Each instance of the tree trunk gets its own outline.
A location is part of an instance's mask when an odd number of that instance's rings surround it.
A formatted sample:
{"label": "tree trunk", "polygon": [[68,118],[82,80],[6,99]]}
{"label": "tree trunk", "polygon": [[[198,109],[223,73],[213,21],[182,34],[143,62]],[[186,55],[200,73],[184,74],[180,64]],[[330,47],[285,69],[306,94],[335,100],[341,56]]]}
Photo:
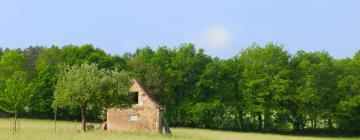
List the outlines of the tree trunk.
{"label": "tree trunk", "polygon": [[12,128],[12,132],[15,133],[16,132],[15,128],[16,124],[16,116],[15,118],[16,115],[14,113],[13,123]]}
{"label": "tree trunk", "polygon": [[86,127],[85,114],[85,105],[81,107],[81,112],[82,126],[83,132],[86,132]]}
{"label": "tree trunk", "polygon": [[264,115],[264,132],[270,132],[271,128],[271,116],[272,100],[272,93],[267,93],[269,94],[265,96],[265,103],[264,108],[265,106]]}
{"label": "tree trunk", "polygon": [[329,115],[328,122],[328,127],[329,129],[333,129],[333,126],[331,117]]}
{"label": "tree trunk", "polygon": [[261,113],[258,113],[258,127],[259,131],[262,131],[263,122]]}
{"label": "tree trunk", "polygon": [[181,112],[180,114],[180,109],[178,109],[177,114],[177,121],[178,125],[182,125],[180,122],[180,118]]}
{"label": "tree trunk", "polygon": [[[16,118],[17,124],[17,129],[15,130],[19,131],[20,130],[19,127],[20,124],[19,119],[17,119]],[[18,118],[18,116],[17,114],[17,118]]]}
{"label": "tree trunk", "polygon": [[103,122],[107,122],[107,109],[108,108],[104,109],[104,113],[105,111],[103,118]]}
{"label": "tree trunk", "polygon": [[[166,134],[167,134],[171,135],[171,131],[167,122],[165,118],[162,118],[163,125],[161,126],[164,127],[165,133]],[[162,129],[162,128],[161,127],[161,129]]]}
{"label": "tree trunk", "polygon": [[251,116],[253,116],[253,124],[252,122],[253,126],[252,124],[253,128],[251,129],[256,130],[256,115],[255,114]]}
{"label": "tree trunk", "polygon": [[239,111],[239,115],[240,127],[241,130],[244,130],[245,127],[244,124],[243,111]]}
{"label": "tree trunk", "polygon": [[54,113],[54,127],[56,133],[57,125],[57,110],[55,110]]}
{"label": "tree trunk", "polygon": [[16,133],[16,128],[17,130],[16,126],[17,128],[17,112],[15,112],[14,115],[13,129],[13,133]]}
{"label": "tree trunk", "polygon": [[269,109],[266,109],[264,115],[264,131],[266,132],[270,132],[271,127],[271,123],[270,118],[271,120],[270,116],[270,112]]}

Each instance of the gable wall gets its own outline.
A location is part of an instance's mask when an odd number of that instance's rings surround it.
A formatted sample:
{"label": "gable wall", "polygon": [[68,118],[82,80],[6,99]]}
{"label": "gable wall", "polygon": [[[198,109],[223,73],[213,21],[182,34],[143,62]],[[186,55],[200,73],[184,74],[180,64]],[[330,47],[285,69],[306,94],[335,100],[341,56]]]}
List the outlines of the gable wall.
{"label": "gable wall", "polygon": [[[145,92],[137,82],[134,82],[130,89],[131,92],[135,92],[137,91],[139,95],[139,100],[143,101],[143,105],[133,105],[132,108],[125,109],[121,109],[117,108],[108,109],[107,114],[107,130],[112,131],[159,131],[160,126],[161,122],[160,122],[162,115],[160,109],[157,105]],[[136,121],[130,121],[130,117],[131,115],[138,116],[138,120]]]}

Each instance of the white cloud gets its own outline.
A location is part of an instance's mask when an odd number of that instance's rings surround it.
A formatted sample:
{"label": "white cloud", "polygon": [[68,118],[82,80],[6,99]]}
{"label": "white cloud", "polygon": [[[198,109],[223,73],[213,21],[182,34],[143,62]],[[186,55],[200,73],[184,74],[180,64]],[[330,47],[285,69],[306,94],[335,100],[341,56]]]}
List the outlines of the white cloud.
{"label": "white cloud", "polygon": [[202,34],[202,38],[204,42],[212,48],[220,49],[228,47],[231,41],[231,33],[226,27],[222,26],[211,26]]}

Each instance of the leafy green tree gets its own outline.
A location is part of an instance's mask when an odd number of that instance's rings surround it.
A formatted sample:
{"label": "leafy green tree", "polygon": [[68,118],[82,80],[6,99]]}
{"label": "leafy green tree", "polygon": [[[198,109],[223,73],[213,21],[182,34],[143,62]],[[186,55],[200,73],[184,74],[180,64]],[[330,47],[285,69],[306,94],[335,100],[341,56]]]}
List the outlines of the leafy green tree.
{"label": "leafy green tree", "polygon": [[[14,76],[9,79],[7,79],[5,85],[3,85],[4,90],[0,90],[0,109],[8,113],[10,113],[14,115],[13,129],[13,132],[16,132],[18,114],[26,110],[26,108],[29,104],[32,94],[32,88],[31,84],[28,84],[22,77],[18,77]],[[20,72],[18,72],[14,75],[25,75]]]}
{"label": "leafy green tree", "polygon": [[194,94],[196,89],[196,83],[208,63],[211,62],[211,58],[204,54],[204,50],[200,49],[198,50],[191,44],[183,44],[177,49],[171,49],[164,46],[158,48],[158,50],[154,51],[149,47],[145,47],[136,51],[129,62],[132,71],[139,80],[157,97],[160,102],[166,106],[167,111],[164,115],[169,119],[169,123],[177,125],[186,125],[185,122],[190,122],[184,117],[188,116],[186,111],[189,106],[188,102],[192,102],[192,94]]}
{"label": "leafy green tree", "polygon": [[104,69],[99,69],[97,64],[89,64],[85,63],[79,66],[67,66],[65,70],[62,73],[55,87],[53,107],[57,108],[58,107],[72,107],[79,108],[81,113],[82,124],[82,128],[85,133],[86,131],[86,108],[92,105],[97,105],[105,108],[114,107],[120,107],[128,104],[129,99],[126,97],[129,97],[128,91],[129,87],[130,80],[129,75],[125,72],[108,71]]}
{"label": "leafy green tree", "polygon": [[287,76],[288,70],[288,64],[290,56],[289,56],[288,52],[284,51],[282,46],[273,43],[269,43],[263,48],[255,44],[241,52],[239,58],[243,64],[244,68],[243,76],[244,78],[243,82],[244,86],[244,102],[246,102],[247,108],[250,113],[253,117],[254,124],[256,120],[255,117],[257,117],[258,127],[257,125],[258,130],[271,131],[274,129],[272,116],[277,113],[276,109],[277,103],[276,98],[283,94],[287,92],[288,86],[288,80]]}
{"label": "leafy green tree", "polygon": [[37,58],[36,63],[36,70],[38,71],[42,71],[43,69],[47,69],[47,68],[52,71],[57,72],[58,72],[61,66],[64,61],[62,57],[61,56],[61,52],[62,50],[58,47],[54,45],[49,48],[44,49],[46,50],[41,51]]}
{"label": "leafy green tree", "polygon": [[[57,81],[57,77],[58,73],[63,66],[63,60],[61,56],[61,49],[54,45],[49,48],[40,48],[39,54],[38,54],[35,62],[35,70],[32,74],[32,79],[34,86],[35,92],[31,100],[30,111],[29,110],[30,117],[43,118],[50,118],[53,114],[53,110],[51,107],[53,101],[53,97],[54,87]],[[63,116],[70,116],[68,117],[75,116],[69,114],[70,111],[65,111],[67,114]]]}
{"label": "leafy green tree", "polygon": [[172,102],[172,98],[168,92],[170,90],[168,86],[169,75],[167,72],[171,67],[171,63],[175,55],[175,50],[168,48],[165,46],[160,46],[155,52],[149,47],[145,47],[141,49],[138,49],[129,62],[130,67],[136,78],[142,82],[154,97],[155,96],[161,103],[166,104]]}
{"label": "leafy green tree", "polygon": [[167,106],[169,110],[173,110],[171,117],[170,122],[179,125],[183,124],[184,125],[188,125],[184,122],[186,122],[187,111],[189,106],[189,103],[193,101],[193,95],[196,90],[196,83],[199,79],[207,64],[211,62],[211,58],[205,54],[203,49],[196,49],[193,44],[182,44],[176,52],[174,58],[170,64],[170,68],[166,71],[169,78],[168,84],[167,86],[169,91],[168,93],[172,98],[174,100],[173,104],[168,104]]}
{"label": "leafy green tree", "polygon": [[28,106],[28,100],[31,96],[30,88],[29,90],[28,85],[28,74],[26,70],[26,61],[23,54],[17,50],[13,50],[7,49],[1,58],[0,63],[0,86],[1,90],[0,91],[1,97],[0,102],[1,110],[10,113],[14,114],[14,124],[13,131],[16,132],[16,127],[17,117],[20,112],[22,112],[25,106]]}
{"label": "leafy green tree", "polygon": [[360,78],[359,67],[360,69],[360,50],[355,55],[353,59],[347,59],[337,60],[336,67],[340,70],[338,84],[337,83],[339,95],[337,99],[340,101],[339,104],[334,104],[338,106],[337,107],[336,116],[335,114],[337,124],[340,129],[345,130],[356,131],[360,131],[360,126],[359,124],[360,116],[358,115],[360,111],[360,93],[358,92],[360,89],[360,83],[358,79]]}
{"label": "leafy green tree", "polygon": [[[194,100],[192,104],[193,108],[188,109],[193,112],[192,115],[197,118],[194,120],[197,121],[199,126],[204,126],[208,128],[236,129],[240,126],[237,125],[243,125],[243,121],[242,119],[243,115],[242,102],[241,94],[238,89],[239,89],[238,79],[240,79],[241,73],[241,68],[239,63],[234,59],[226,60],[220,60],[216,57],[212,62],[207,65],[196,85],[197,92],[194,95]],[[238,116],[233,118],[232,115]]]}
{"label": "leafy green tree", "polygon": [[57,80],[56,73],[48,67],[38,70],[36,77],[33,80],[33,87],[35,91],[35,92],[31,100],[30,111],[29,113],[33,116],[37,117],[38,118],[50,118],[53,114],[52,103],[54,99],[53,98],[54,87],[55,87]]}
{"label": "leafy green tree", "polygon": [[[29,46],[31,47],[26,48],[22,51],[27,62],[25,63],[27,64],[26,67],[27,71],[32,72],[36,73],[35,72],[36,68],[37,59],[40,53],[45,50],[45,47],[41,46]],[[35,75],[34,73],[33,75]]]}
{"label": "leafy green tree", "polygon": [[[72,45],[68,45],[64,46],[61,50],[61,55],[60,55],[64,62],[70,65],[80,65],[84,63],[97,63],[100,68],[108,68],[115,69],[114,64],[121,64],[121,62],[119,62],[113,61],[112,57],[111,57],[102,50],[97,48],[94,48],[93,45],[89,44],[85,44],[80,46]],[[113,59],[116,60],[118,59]]]}
{"label": "leafy green tree", "polygon": [[[295,87],[294,96],[291,97],[294,106],[298,107],[295,108],[298,115],[303,122],[302,127],[305,125],[304,118],[308,116],[310,117],[311,128],[316,129],[318,126],[318,122],[322,117],[326,119],[331,122],[333,114],[335,110],[336,104],[335,97],[336,99],[336,84],[337,79],[334,66],[333,65],[334,62],[332,57],[326,52],[313,52],[309,53],[302,51],[300,51],[292,58],[291,63],[293,69],[294,67],[293,80],[293,84]],[[333,127],[329,123],[329,127]]]}
{"label": "leafy green tree", "polygon": [[16,80],[11,79],[7,79],[4,91],[0,91],[0,108],[4,111],[8,113],[10,113],[14,115],[13,131],[16,132],[17,122],[17,118],[20,113],[27,110],[28,105],[31,98],[32,93],[31,90],[31,85],[27,85],[25,81],[23,80],[16,79]]}
{"label": "leafy green tree", "polygon": [[[0,87],[2,95],[10,94],[11,89],[22,89],[31,95],[30,104],[26,103],[27,117],[42,118],[50,118],[53,112],[49,105],[56,107],[60,119],[75,119],[82,109],[85,120],[98,120],[106,109],[112,107],[127,107],[129,103],[128,85],[131,77],[138,79],[166,108],[164,115],[171,126],[181,126],[231,130],[273,132],[293,131],[298,132],[330,132],[341,130],[337,132],[359,132],[359,82],[360,56],[358,51],[353,58],[335,59],[325,51],[315,52],[300,51],[291,57],[281,44],[268,43],[263,47],[255,44],[241,51],[239,55],[229,59],[212,58],[205,53],[203,49],[197,49],[193,44],[185,44],[172,48],[161,46],[154,50],[147,46],[139,49],[134,53],[126,53],[122,55],[111,55],[90,44],[79,45],[67,45],[63,47],[52,46],[48,48],[39,46],[30,47],[23,49],[0,49]],[[0,115],[8,114],[0,111]],[[82,65],[97,65],[86,67]],[[21,84],[14,85],[15,81]],[[77,98],[68,98],[72,95]]]}
{"label": "leafy green tree", "polygon": [[109,70],[105,71],[106,76],[102,78],[101,83],[98,83],[102,86],[101,88],[102,92],[100,95],[101,103],[100,101],[100,106],[101,106],[106,110],[113,107],[117,107],[121,108],[124,107],[128,107],[132,102],[131,94],[129,94],[129,89],[131,82],[130,74],[128,72],[124,71],[119,72],[112,70]]}
{"label": "leafy green tree", "polygon": [[104,70],[99,70],[97,64],[86,64],[86,63],[79,66],[74,65],[70,67],[68,66],[62,73],[55,87],[54,98],[54,103],[53,101],[55,107],[62,107],[66,106],[79,108],[81,112],[82,126],[83,131],[86,132],[86,122],[85,118],[86,112],[86,108],[91,104],[96,104],[100,100],[101,86],[101,81],[104,76]]}
{"label": "leafy green tree", "polygon": [[26,71],[26,60],[23,54],[19,52],[12,50],[7,52],[2,56],[2,57],[0,61],[0,76],[7,77],[11,77],[15,72],[20,70],[21,71]]}

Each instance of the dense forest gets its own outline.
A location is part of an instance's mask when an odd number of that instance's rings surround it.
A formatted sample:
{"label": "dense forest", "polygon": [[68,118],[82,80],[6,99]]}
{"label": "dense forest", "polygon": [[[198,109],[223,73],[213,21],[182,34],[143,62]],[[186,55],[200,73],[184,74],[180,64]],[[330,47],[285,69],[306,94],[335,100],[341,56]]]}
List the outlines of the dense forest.
{"label": "dense forest", "polygon": [[[333,57],[326,51],[311,52],[299,51],[295,54],[290,54],[281,44],[269,43],[264,46],[253,44],[244,50],[239,50],[239,54],[229,59],[208,56],[203,49],[197,49],[191,44],[182,44],[176,47],[161,46],[154,50],[147,46],[138,49],[133,53],[125,53],[121,55],[112,55],[94,47],[90,44],[79,46],[74,45],[43,47],[45,46],[33,46],[23,49],[0,48],[0,93],[5,93],[9,90],[22,93],[20,99],[29,100],[29,104],[13,106],[20,109],[19,117],[52,119],[54,115],[53,104],[55,87],[61,77],[60,73],[66,65],[74,66],[86,63],[96,63],[99,68],[117,71],[126,71],[134,78],[138,79],[158,100],[166,108],[165,117],[171,126],[191,127],[226,130],[283,133],[293,132],[298,133],[323,133],[321,132],[360,134],[360,51],[355,53],[352,58],[337,59]],[[57,118],[67,120],[79,120],[80,109],[76,108],[70,108],[64,107],[57,110]],[[86,108],[88,120],[101,121],[104,115],[104,109],[95,105]],[[1,106],[0,116],[11,117]],[[25,98],[26,94],[31,94],[30,98]],[[0,100],[4,104],[10,101]],[[18,89],[27,88],[26,92]],[[20,81],[18,77],[22,77]]]}

